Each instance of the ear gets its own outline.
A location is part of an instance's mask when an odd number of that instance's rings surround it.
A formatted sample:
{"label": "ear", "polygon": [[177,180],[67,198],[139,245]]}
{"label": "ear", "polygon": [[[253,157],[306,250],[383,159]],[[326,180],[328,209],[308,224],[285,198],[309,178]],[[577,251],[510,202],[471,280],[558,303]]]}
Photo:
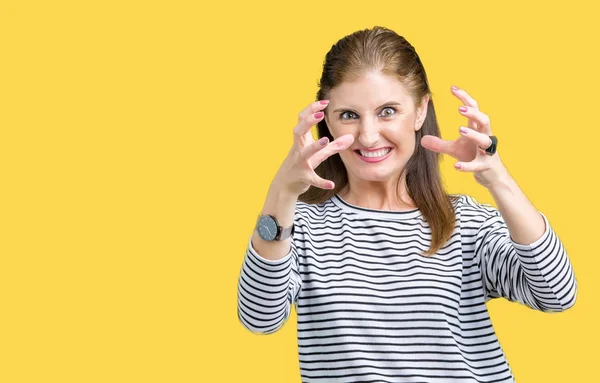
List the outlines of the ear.
{"label": "ear", "polygon": [[425,95],[422,99],[421,101],[421,105],[417,108],[416,112],[417,116],[415,122],[415,131],[417,131],[421,129],[424,123],[425,119],[427,115],[428,105],[430,99],[430,95]]}

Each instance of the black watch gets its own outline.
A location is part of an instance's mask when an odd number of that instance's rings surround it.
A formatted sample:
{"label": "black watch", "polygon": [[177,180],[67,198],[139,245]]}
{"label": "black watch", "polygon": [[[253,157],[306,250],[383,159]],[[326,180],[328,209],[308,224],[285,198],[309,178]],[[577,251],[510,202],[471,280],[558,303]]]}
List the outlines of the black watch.
{"label": "black watch", "polygon": [[275,217],[271,215],[259,215],[256,226],[256,229],[260,237],[261,238],[266,241],[281,241],[286,239],[292,236],[294,232],[294,227],[293,223],[290,227],[284,228],[281,227]]}

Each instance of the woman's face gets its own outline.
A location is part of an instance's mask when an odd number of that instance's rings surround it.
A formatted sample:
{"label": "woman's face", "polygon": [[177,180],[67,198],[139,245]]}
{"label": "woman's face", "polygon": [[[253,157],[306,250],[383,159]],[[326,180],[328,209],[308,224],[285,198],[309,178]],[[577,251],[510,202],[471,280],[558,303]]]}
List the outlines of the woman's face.
{"label": "woman's face", "polygon": [[424,98],[421,106],[416,108],[413,99],[403,84],[395,77],[376,72],[371,72],[355,80],[344,82],[331,90],[325,120],[334,139],[345,134],[353,134],[354,144],[339,154],[347,170],[350,182],[396,180],[413,153],[415,145],[415,132],[420,129],[426,116],[428,97]]}

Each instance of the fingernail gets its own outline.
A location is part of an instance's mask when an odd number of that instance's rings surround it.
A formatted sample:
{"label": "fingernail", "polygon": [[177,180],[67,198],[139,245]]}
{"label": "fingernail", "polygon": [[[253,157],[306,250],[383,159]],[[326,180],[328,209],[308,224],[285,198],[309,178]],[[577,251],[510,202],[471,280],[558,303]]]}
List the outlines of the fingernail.
{"label": "fingernail", "polygon": [[457,163],[457,164],[454,165],[456,169],[461,169],[462,167],[462,165]]}
{"label": "fingernail", "polygon": [[465,112],[467,112],[468,108],[464,106],[460,106],[462,107],[459,107],[459,110],[464,113]]}
{"label": "fingernail", "polygon": [[325,105],[327,105],[329,102],[329,100],[322,100],[321,99],[320,104]]}
{"label": "fingernail", "polygon": [[329,183],[328,188],[330,189],[334,189],[335,185],[334,183]]}
{"label": "fingernail", "polygon": [[318,140],[318,142],[319,144],[323,146],[328,143],[329,140],[328,137],[324,137]]}
{"label": "fingernail", "polygon": [[461,133],[466,134],[468,133],[468,129],[464,127],[460,127],[459,129]]}
{"label": "fingernail", "polygon": [[319,119],[323,117],[324,115],[324,113],[322,112],[318,112],[314,114],[314,118],[317,119]]}
{"label": "fingernail", "polygon": [[451,86],[452,90],[457,91],[459,90],[459,88],[453,85]]}

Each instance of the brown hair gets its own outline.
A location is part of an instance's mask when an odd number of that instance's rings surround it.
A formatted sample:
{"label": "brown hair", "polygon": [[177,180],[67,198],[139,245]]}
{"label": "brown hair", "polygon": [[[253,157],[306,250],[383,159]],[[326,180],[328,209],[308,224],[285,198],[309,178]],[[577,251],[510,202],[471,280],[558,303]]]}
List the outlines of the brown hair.
{"label": "brown hair", "polygon": [[[416,107],[420,106],[424,96],[430,95],[426,117],[422,127],[415,132],[416,136],[414,152],[403,170],[409,195],[429,224],[431,231],[431,246],[424,255],[429,256],[435,254],[449,239],[455,226],[455,216],[453,204],[457,196],[447,194],[444,189],[439,170],[439,154],[422,147],[419,140],[425,135],[441,136],[425,70],[419,57],[412,45],[403,37],[386,28],[377,26],[372,29],[360,30],[339,40],[326,55],[321,78],[318,84],[317,100],[328,99],[330,90],[344,81],[354,79],[373,70],[395,76],[405,85],[413,97]],[[311,186],[298,200],[308,203],[323,203],[346,186],[348,182],[346,169],[339,155],[335,154],[324,161],[314,171],[323,178],[334,181],[336,189],[326,190]],[[317,125],[319,138],[326,137],[333,141],[325,120],[321,120]]]}

